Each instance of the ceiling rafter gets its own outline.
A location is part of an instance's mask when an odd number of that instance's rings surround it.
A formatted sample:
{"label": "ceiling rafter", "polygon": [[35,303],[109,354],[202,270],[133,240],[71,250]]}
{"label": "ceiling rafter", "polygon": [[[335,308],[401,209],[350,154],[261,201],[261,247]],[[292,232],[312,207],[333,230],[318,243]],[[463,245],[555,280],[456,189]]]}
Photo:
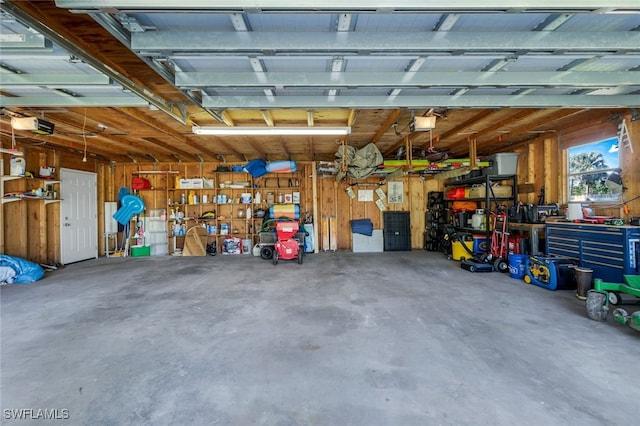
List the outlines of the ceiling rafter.
{"label": "ceiling rafter", "polygon": [[[141,113],[139,110],[131,108],[118,108],[118,111],[136,120],[137,121],[165,134],[174,139],[189,146],[198,152],[202,152],[214,158],[221,152],[214,152],[193,142],[186,136],[177,133],[168,126],[158,122],[152,118]],[[222,145],[235,155],[242,156],[240,154],[225,143],[219,144]]]}
{"label": "ceiling rafter", "polygon": [[[257,144],[250,138],[243,138],[245,142],[246,143],[258,154],[259,158],[266,158],[268,155],[264,150],[257,146]],[[242,154],[238,154],[238,158],[245,159],[243,158],[247,156],[243,154]]]}
{"label": "ceiling rafter", "polygon": [[398,118],[403,111],[400,109],[391,110],[390,113],[382,124],[378,128],[373,136],[370,141],[372,143],[376,143],[381,137],[385,133],[396,123]]}
{"label": "ceiling rafter", "polygon": [[[121,150],[127,150],[132,148],[137,152],[144,153],[149,151],[149,144],[129,139],[123,138],[117,135],[101,133],[96,133],[88,130],[83,123],[83,114],[78,113],[78,118],[73,120],[71,114],[49,114],[46,118],[56,124],[56,131],[54,135],[71,139],[83,145],[86,139],[88,145],[92,145],[104,148],[112,145],[116,146]],[[70,128],[74,129],[73,133],[63,131]]]}
{"label": "ceiling rafter", "polygon": [[166,150],[170,154],[179,154],[184,157],[188,157],[190,158],[198,155],[183,150],[176,147],[176,146],[160,140],[154,137],[144,137],[143,139],[148,141]]}
{"label": "ceiling rafter", "polygon": [[[476,140],[483,135],[491,133],[511,123],[516,122],[525,118],[530,115],[534,114],[539,111],[535,109],[525,109],[523,110],[519,110],[514,113],[510,115],[506,118],[488,126],[483,127],[483,129],[476,132],[471,137]],[[464,137],[447,145],[448,149],[455,151],[457,147],[463,144],[467,144],[467,137]]]}
{"label": "ceiling rafter", "polygon": [[[617,128],[617,123],[607,123],[607,118],[616,114],[603,110],[574,110],[570,111],[564,110],[559,111],[548,115],[545,122],[540,123],[533,127],[529,125],[525,126],[525,131],[517,141],[506,141],[501,144],[492,144],[491,147],[495,146],[499,149],[508,149],[512,150],[540,139],[553,135],[557,135],[560,133],[557,129],[557,125],[553,123],[569,119],[573,116],[579,117],[579,124],[564,128],[578,137],[582,137],[581,142],[584,142],[584,135],[580,135],[580,129],[588,129],[590,137],[599,138],[593,131],[592,125],[597,125],[610,124],[604,128],[601,128],[602,136],[604,138],[611,134],[611,130]],[[547,130],[538,131],[530,133],[526,132],[533,130],[539,126],[547,127]],[[571,144],[572,140],[561,136],[563,145],[566,143]]]}
{"label": "ceiling rafter", "polygon": [[314,160],[315,158],[314,146],[313,139],[311,136],[307,136],[307,148],[310,155],[310,160]]}
{"label": "ceiling rafter", "polygon": [[482,120],[487,118],[492,114],[496,112],[496,110],[490,110],[486,109],[477,111],[473,116],[449,130],[439,135],[438,135],[441,142],[446,141],[450,137],[468,129],[471,128]]}
{"label": "ceiling rafter", "polygon": [[265,121],[265,124],[269,127],[274,127],[275,125],[273,117],[271,113],[267,110],[263,110],[261,111],[260,111],[264,121]]}
{"label": "ceiling rafter", "polygon": [[[107,136],[109,137],[100,136],[96,138],[91,138],[92,141],[96,139],[100,140],[105,139],[109,143],[115,143],[136,148],[136,152],[140,153],[143,155],[152,154],[157,156],[163,151],[169,151],[163,155],[168,156],[174,151],[171,146],[154,138],[142,137],[126,137],[114,135]],[[159,147],[161,151],[157,151]],[[134,140],[139,142],[133,142]]]}
{"label": "ceiling rafter", "polygon": [[[52,149],[60,149],[77,154],[82,155],[84,146],[83,141],[63,135],[56,135],[40,136],[31,134],[27,132],[15,131],[16,136],[20,136],[20,142],[24,143],[28,146],[34,146],[55,147]],[[122,154],[122,149],[114,150],[112,145],[103,147],[92,147],[90,152],[104,159],[116,161],[128,161],[127,157]],[[3,145],[11,146],[11,125],[3,121],[0,125],[0,139]]]}

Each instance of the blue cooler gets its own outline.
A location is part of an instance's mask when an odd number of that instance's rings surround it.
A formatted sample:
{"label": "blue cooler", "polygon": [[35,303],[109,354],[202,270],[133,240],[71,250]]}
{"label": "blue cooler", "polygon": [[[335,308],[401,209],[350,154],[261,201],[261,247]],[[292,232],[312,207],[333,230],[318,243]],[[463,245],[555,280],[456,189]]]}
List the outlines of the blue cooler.
{"label": "blue cooler", "polygon": [[475,234],[472,236],[473,240],[473,246],[472,250],[474,254],[480,254],[487,253],[488,251],[488,244],[487,237],[484,235],[475,235]]}

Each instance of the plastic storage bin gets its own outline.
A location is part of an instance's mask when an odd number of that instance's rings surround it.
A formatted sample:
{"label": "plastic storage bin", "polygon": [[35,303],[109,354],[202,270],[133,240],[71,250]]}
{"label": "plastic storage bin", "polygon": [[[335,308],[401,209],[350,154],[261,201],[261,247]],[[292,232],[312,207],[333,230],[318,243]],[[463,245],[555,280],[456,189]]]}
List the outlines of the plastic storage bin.
{"label": "plastic storage bin", "polygon": [[131,249],[131,256],[136,257],[146,256],[150,256],[150,246],[132,246]]}
{"label": "plastic storage bin", "polygon": [[509,153],[501,153],[495,154],[489,157],[488,158],[492,165],[483,169],[483,175],[513,175],[517,174],[517,165],[519,153],[511,152]]}

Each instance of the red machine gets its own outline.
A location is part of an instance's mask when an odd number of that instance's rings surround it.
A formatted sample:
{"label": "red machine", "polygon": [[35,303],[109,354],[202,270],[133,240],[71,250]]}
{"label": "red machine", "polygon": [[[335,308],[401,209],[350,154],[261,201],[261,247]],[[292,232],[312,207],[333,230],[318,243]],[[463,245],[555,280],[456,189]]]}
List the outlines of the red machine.
{"label": "red machine", "polygon": [[299,229],[299,222],[289,221],[276,222],[276,240],[274,245],[273,260],[273,264],[277,265],[279,259],[288,260],[297,259],[298,264],[302,264],[303,260],[304,250],[301,249],[301,244],[295,237]]}

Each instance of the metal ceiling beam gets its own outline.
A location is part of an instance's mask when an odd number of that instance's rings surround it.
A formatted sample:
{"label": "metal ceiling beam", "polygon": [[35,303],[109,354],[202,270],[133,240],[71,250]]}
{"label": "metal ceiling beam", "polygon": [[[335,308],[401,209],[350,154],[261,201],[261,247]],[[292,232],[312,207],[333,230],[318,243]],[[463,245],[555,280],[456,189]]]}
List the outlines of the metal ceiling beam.
{"label": "metal ceiling beam", "polygon": [[[107,13],[93,13],[89,15],[99,24],[113,36],[130,49],[131,40],[128,33],[117,20]],[[156,58],[150,58],[140,55],[136,55],[145,63],[169,83],[173,85],[174,76],[169,70],[160,64]],[[183,93],[197,105],[201,107],[215,119],[222,122],[219,113],[202,107],[200,98],[190,91],[183,91]],[[186,123],[186,118],[183,117],[181,122]]]}
{"label": "metal ceiling beam", "polygon": [[113,107],[137,107],[148,106],[149,104],[146,100],[136,97],[110,96],[90,96],[84,97],[62,96],[32,96],[14,97],[0,96],[0,106],[5,107],[16,107],[20,106],[25,107],[102,107],[106,106]]}
{"label": "metal ceiling beam", "polygon": [[109,77],[101,74],[24,74],[6,73],[0,72],[0,86],[5,87],[19,85],[56,86],[74,86],[97,85],[110,85],[112,82]]}
{"label": "metal ceiling beam", "polygon": [[515,95],[467,95],[465,96],[401,96],[393,97],[381,96],[342,96],[331,98],[320,96],[280,96],[269,99],[265,97],[255,96],[204,96],[203,103],[206,107],[215,108],[242,109],[297,108],[358,108],[362,109],[413,108],[424,108],[426,104],[432,107],[473,108],[487,108],[510,107],[524,108],[529,107],[539,108],[560,107],[587,107],[598,108],[611,107],[615,108],[624,107],[640,107],[640,96],[636,95],[529,95],[525,96]]}
{"label": "metal ceiling beam", "polygon": [[5,33],[0,35],[0,50],[4,51],[18,51],[33,52],[33,50],[40,51],[44,49],[51,50],[51,43],[47,41],[43,35],[39,34],[27,34]]}
{"label": "metal ceiling beam", "polygon": [[583,0],[578,3],[574,0],[492,0],[480,2],[476,0],[459,0],[443,5],[442,0],[379,0],[363,2],[345,2],[341,0],[319,0],[307,3],[296,0],[262,0],[258,2],[254,0],[221,0],[214,2],[208,0],[57,0],[55,2],[58,7],[70,9],[95,10],[115,9],[124,10],[184,10],[253,11],[257,10],[266,11],[299,11],[315,13],[319,11],[360,11],[364,12],[385,11],[404,11],[408,12],[423,11],[445,12],[450,11],[529,11],[568,10],[582,12],[605,10],[626,9],[639,10],[638,0]]}
{"label": "metal ceiling beam", "polygon": [[638,51],[640,44],[640,32],[633,31],[587,32],[510,31],[506,32],[344,32],[218,32],[196,31],[155,31],[131,34],[131,49],[144,55],[157,55],[163,52],[173,54],[184,52],[194,53],[255,54],[267,51],[277,54],[297,55],[315,53],[330,55],[344,54],[357,52],[397,54],[411,52],[416,54],[438,52],[460,52],[533,51],[610,52]]}
{"label": "metal ceiling beam", "polygon": [[[141,87],[136,83],[127,77],[118,72],[111,67],[94,58],[90,53],[75,45],[70,41],[54,30],[45,23],[37,20],[13,3],[4,2],[0,4],[0,9],[14,16],[51,40],[98,71],[108,76],[125,88],[131,90],[133,93],[141,98],[139,104],[132,104],[136,101],[131,101],[126,106],[138,106],[150,104],[155,105],[157,108],[181,123],[186,125],[186,121],[179,109],[151,91],[147,88]],[[43,105],[38,102],[33,105],[21,105],[26,106],[90,106],[85,103],[65,104],[56,103],[49,105]],[[35,102],[38,98],[14,98],[17,99],[27,99]],[[114,106],[119,106],[120,99],[116,97]],[[104,103],[100,105],[90,105],[97,106],[112,105]],[[39,102],[43,99],[39,98]],[[77,100],[81,98],[73,98]]]}
{"label": "metal ceiling beam", "polygon": [[331,72],[267,72],[263,73],[243,72],[176,72],[175,82],[176,86],[186,88],[257,87],[261,88],[283,86],[288,88],[299,87],[389,87],[393,88],[422,87],[491,86],[542,86],[565,87],[599,87],[640,86],[640,72],[575,72],[569,71],[547,72],[500,72],[341,72],[337,73]]}

